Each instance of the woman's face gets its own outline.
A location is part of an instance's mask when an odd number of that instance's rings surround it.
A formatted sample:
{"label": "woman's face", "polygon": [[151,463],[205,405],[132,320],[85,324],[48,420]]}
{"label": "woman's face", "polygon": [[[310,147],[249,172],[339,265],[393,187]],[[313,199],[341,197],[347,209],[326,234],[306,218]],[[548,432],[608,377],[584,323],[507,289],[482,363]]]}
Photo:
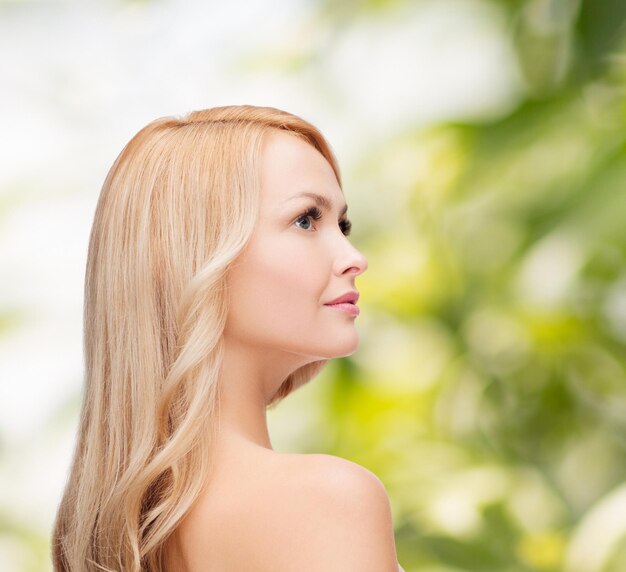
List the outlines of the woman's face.
{"label": "woman's face", "polygon": [[[269,350],[280,350],[312,358],[306,361],[350,355],[356,350],[359,340],[355,325],[356,317],[325,304],[350,291],[356,291],[355,278],[367,269],[367,258],[352,245],[344,233],[347,214],[341,214],[346,202],[331,166],[317,150],[307,143],[287,133],[277,132],[271,134],[265,141],[262,157],[260,210],[255,231],[246,249],[231,268],[229,276],[230,306],[225,335],[242,343]],[[303,192],[316,193],[326,198],[331,206],[330,211],[316,204],[314,198],[298,195]],[[323,215],[320,220],[303,216],[304,211],[317,206]]]}

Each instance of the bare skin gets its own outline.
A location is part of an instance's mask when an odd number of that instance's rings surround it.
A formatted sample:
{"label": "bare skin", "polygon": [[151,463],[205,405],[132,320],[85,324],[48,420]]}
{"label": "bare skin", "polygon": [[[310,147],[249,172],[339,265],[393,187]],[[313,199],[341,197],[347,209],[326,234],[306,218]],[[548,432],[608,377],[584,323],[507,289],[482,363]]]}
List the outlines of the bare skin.
{"label": "bare skin", "polygon": [[[354,317],[323,305],[347,292],[356,290],[355,279],[367,269],[367,260],[342,231],[338,222],[345,199],[331,167],[324,157],[310,145],[288,134],[278,132],[267,138],[263,151],[261,170],[261,200],[259,217],[251,243],[231,270],[229,281],[231,304],[224,335],[225,354],[221,377],[223,392],[221,412],[224,439],[230,440],[236,435],[260,447],[272,449],[266,421],[266,405],[288,375],[305,364],[324,358],[348,356],[358,348],[359,338]],[[299,217],[305,209],[315,204],[311,198],[294,198],[299,192],[308,190],[323,195],[331,201],[333,210],[324,213],[321,221]]]}
{"label": "bare skin", "polygon": [[[315,501],[316,484],[334,474],[339,481],[348,473],[378,486],[376,476],[358,465],[329,455],[293,455],[273,451],[267,425],[266,408],[280,385],[291,372],[312,361],[350,355],[358,348],[359,339],[354,316],[323,305],[345,293],[356,290],[355,279],[367,269],[366,257],[350,243],[339,223],[345,199],[330,165],[315,148],[287,133],[275,132],[265,142],[262,160],[260,213],[252,240],[229,276],[231,303],[224,336],[225,351],[221,377],[222,389],[220,430],[215,453],[215,471],[201,496],[177,531],[187,572],[253,570],[289,570],[297,555],[298,537],[290,545],[276,544],[266,531],[273,526],[285,526],[288,533],[293,527],[287,522],[299,514],[295,507],[301,498],[303,503]],[[303,190],[325,195],[333,207],[318,221],[300,214],[316,203],[310,198],[292,198]],[[316,530],[301,527],[302,542]]]}

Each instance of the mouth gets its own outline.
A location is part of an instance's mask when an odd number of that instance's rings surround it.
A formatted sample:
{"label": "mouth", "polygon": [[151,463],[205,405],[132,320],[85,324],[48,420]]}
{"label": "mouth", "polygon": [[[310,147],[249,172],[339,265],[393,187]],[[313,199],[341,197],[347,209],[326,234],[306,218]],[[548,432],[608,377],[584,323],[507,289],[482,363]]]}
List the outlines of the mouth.
{"label": "mouth", "polygon": [[325,305],[333,305],[343,303],[347,303],[356,304],[360,296],[357,291],[349,291],[344,294],[330,301]]}
{"label": "mouth", "polygon": [[349,302],[342,302],[338,303],[330,304],[325,304],[325,306],[329,307],[348,314],[355,316],[359,315],[360,311],[359,307],[355,303]]}

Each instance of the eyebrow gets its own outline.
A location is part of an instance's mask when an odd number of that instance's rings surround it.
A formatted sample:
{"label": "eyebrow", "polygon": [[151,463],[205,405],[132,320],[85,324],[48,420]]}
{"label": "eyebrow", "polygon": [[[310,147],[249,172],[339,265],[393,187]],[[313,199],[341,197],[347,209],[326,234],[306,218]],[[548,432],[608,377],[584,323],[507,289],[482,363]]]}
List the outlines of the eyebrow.
{"label": "eyebrow", "polygon": [[[311,192],[305,191],[293,196],[288,199],[288,201],[292,200],[297,198],[306,197],[314,199],[316,205],[323,209],[328,211],[332,210],[332,201],[325,196]],[[344,204],[339,214],[341,216],[345,215],[348,209],[348,205]]]}

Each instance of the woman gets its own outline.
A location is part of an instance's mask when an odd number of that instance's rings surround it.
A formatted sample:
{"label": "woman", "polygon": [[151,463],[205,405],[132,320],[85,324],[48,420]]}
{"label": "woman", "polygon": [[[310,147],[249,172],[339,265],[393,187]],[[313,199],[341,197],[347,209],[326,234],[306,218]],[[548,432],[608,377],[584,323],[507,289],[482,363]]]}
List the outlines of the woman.
{"label": "woman", "polygon": [[389,498],[381,481],[365,468],[335,456],[283,454],[272,450],[265,412],[316,375],[330,358],[350,355],[357,349],[356,304],[328,304],[345,295],[356,303],[355,278],[367,269],[367,260],[346,238],[350,231],[336,157],[320,132],[305,120],[278,109],[243,105],[219,107],[156,120],[139,131],[120,153],[107,176],[96,209],[90,238],[85,282],[84,337],[86,380],[78,437],[69,477],[52,532],[55,571],[325,571],[398,571]]}

